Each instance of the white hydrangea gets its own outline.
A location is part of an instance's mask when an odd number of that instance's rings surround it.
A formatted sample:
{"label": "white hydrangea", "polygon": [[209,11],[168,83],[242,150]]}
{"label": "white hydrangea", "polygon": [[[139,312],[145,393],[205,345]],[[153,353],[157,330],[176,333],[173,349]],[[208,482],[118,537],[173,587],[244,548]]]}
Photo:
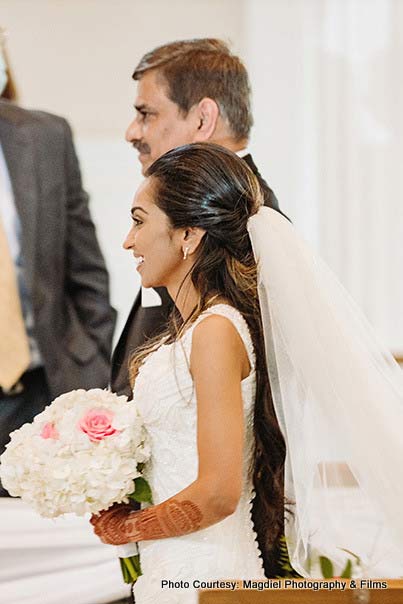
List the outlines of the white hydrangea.
{"label": "white hydrangea", "polygon": [[83,514],[98,512],[109,507],[114,503],[127,502],[127,496],[135,490],[134,480],[141,475],[137,467],[149,459],[150,453],[142,420],[134,402],[106,390],[94,389],[86,391],[81,389],[61,395],[29,424],[25,424],[11,434],[11,440],[0,459],[0,475],[2,483],[11,495],[20,497],[38,511],[42,517],[55,517],[67,513]]}

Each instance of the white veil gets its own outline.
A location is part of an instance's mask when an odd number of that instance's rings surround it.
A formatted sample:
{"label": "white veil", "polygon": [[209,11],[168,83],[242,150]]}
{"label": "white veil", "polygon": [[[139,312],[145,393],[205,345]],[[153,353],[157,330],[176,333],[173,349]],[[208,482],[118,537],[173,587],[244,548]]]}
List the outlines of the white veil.
{"label": "white veil", "polygon": [[276,211],[262,206],[258,213],[250,218],[248,228],[259,271],[259,293],[265,336],[267,360],[275,408],[286,442],[285,497],[293,503],[286,521],[286,538],[292,566],[304,576],[321,576],[315,563],[321,554],[334,561],[337,576],[350,556],[345,548],[361,558],[361,573],[374,577],[395,577],[403,574],[403,373],[389,352],[378,343],[372,329],[358,308],[325,264],[315,256],[290,223]]}

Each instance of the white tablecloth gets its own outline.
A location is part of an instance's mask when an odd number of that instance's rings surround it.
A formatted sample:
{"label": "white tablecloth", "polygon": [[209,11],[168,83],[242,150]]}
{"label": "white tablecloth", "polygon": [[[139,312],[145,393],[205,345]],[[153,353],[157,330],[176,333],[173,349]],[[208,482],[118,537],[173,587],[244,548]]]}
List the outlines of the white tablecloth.
{"label": "white tablecloth", "polygon": [[6,604],[103,604],[127,596],[130,588],[123,583],[115,548],[103,544],[95,537],[87,518],[79,518],[71,516],[54,520],[43,519],[18,499],[0,498],[0,602]]}

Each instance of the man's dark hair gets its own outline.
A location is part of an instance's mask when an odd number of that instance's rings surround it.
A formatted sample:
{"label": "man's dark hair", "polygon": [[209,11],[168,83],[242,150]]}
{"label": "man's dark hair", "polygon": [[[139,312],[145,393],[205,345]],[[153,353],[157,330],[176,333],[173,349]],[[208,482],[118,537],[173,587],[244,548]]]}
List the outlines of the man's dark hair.
{"label": "man's dark hair", "polygon": [[177,105],[185,116],[192,107],[206,96],[212,99],[218,104],[221,115],[227,122],[234,137],[237,142],[248,138],[253,121],[250,104],[250,86],[247,72],[245,67],[239,58],[231,53],[227,45],[219,39],[206,38],[178,41],[173,42],[156,48],[143,56],[136,68],[132,76],[134,80],[140,80],[145,73],[156,68],[168,87],[168,97]]}

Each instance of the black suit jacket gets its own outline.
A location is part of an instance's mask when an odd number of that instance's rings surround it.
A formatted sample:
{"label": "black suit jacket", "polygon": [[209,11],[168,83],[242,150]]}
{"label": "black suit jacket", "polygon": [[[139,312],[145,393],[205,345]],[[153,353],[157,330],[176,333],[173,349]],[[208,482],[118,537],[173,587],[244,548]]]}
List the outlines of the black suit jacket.
{"label": "black suit jacket", "polygon": [[21,244],[27,285],[32,303],[35,325],[35,333],[52,397],[75,388],[106,387],[110,373],[110,358],[115,312],[110,305],[108,276],[89,211],[87,195],[82,188],[80,172],[69,125],[64,119],[44,112],[26,110],[5,101],[0,101],[0,139],[12,186],[14,198],[22,229]]}
{"label": "black suit jacket", "polygon": [[[162,305],[153,307],[141,307],[141,291],[137,295],[124,328],[114,352],[112,362],[111,386],[113,391],[121,394],[125,394],[131,399],[132,393],[129,381],[128,366],[130,357],[136,349],[148,339],[163,331],[173,307],[173,302],[165,288],[155,288],[162,300]],[[250,154],[243,158],[258,179],[264,196],[264,204],[280,212],[278,201],[272,190],[260,174]]]}

